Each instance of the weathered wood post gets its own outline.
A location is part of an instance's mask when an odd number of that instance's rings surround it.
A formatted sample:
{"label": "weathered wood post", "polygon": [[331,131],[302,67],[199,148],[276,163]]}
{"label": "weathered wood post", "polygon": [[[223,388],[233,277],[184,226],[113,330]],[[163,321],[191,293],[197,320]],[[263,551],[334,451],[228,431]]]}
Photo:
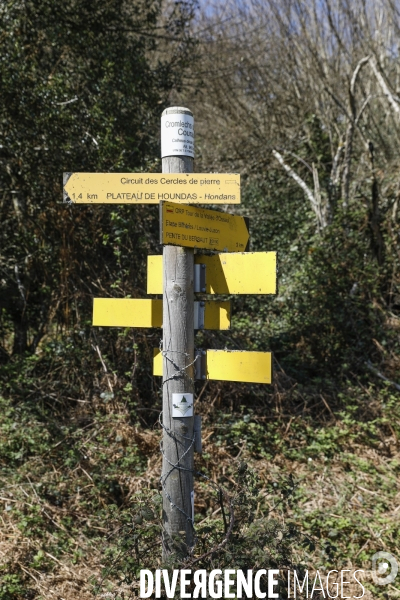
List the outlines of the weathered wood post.
{"label": "weathered wood post", "polygon": [[[163,461],[161,482],[163,490],[163,556],[164,560],[172,555],[185,556],[193,545],[194,536],[193,527],[193,480],[194,448],[193,416],[194,384],[194,287],[194,249],[175,246],[163,246],[163,410],[162,414],[163,436],[162,445]],[[194,140],[193,131],[193,116],[190,110],[180,107],[166,108],[162,114],[161,129],[162,173],[193,173]],[[171,186],[171,192],[166,199],[173,200],[175,186]]]}

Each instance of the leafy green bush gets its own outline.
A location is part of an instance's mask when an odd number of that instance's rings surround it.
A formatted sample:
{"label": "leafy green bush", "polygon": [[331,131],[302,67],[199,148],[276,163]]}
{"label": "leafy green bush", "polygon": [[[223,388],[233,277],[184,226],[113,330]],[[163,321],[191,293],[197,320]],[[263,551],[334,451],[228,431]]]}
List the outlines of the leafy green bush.
{"label": "leafy green bush", "polygon": [[[314,547],[312,540],[300,533],[293,522],[272,517],[260,494],[261,488],[257,477],[244,461],[233,471],[234,483],[230,490],[214,485],[215,503],[221,508],[222,518],[210,516],[202,521],[200,526],[195,528],[195,546],[183,560],[177,555],[172,555],[163,563],[160,559],[160,549],[162,542],[162,498],[158,492],[145,490],[136,494],[130,506],[120,510],[115,506],[110,506],[108,514],[109,541],[103,552],[106,564],[100,581],[92,581],[94,593],[98,594],[107,589],[117,594],[118,586],[131,584],[139,579],[141,569],[166,568],[170,570],[182,568],[195,569],[224,569],[245,570],[251,566],[254,570],[273,568],[282,569],[293,568],[293,555],[297,552],[297,563],[303,547]],[[291,501],[296,487],[293,477],[270,482],[267,490],[275,499],[275,508],[285,509]],[[177,539],[177,548],[181,549],[181,540]],[[283,579],[280,584],[283,591],[285,583]],[[267,585],[262,579],[261,588]]]}

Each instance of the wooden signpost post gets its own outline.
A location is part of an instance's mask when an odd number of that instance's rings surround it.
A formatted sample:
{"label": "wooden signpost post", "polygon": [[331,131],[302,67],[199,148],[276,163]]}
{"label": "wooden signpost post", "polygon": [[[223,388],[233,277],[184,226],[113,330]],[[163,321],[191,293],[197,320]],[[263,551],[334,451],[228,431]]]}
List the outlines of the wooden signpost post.
{"label": "wooden signpost post", "polygon": [[[187,108],[175,107],[164,110],[161,121],[162,174],[130,173],[64,173],[64,201],[75,203],[135,204],[140,203],[160,203],[160,240],[163,245],[163,256],[148,256],[148,294],[162,294],[163,299],[94,298],[93,325],[117,327],[163,327],[162,349],[155,350],[153,372],[163,378],[163,399],[161,424],[163,429],[162,451],[163,459],[161,482],[163,497],[163,559],[172,555],[187,556],[194,544],[194,449],[201,451],[200,417],[194,411],[195,380],[220,380],[270,384],[272,380],[272,354],[268,352],[252,352],[221,350],[194,350],[194,331],[200,329],[228,329],[230,325],[230,302],[195,300],[195,293],[212,294],[276,294],[276,252],[248,252],[249,236],[248,221],[243,217],[200,207],[195,204],[240,204],[240,176],[236,174],[193,174],[194,142],[193,114]],[[199,249],[215,252],[210,255],[194,254]]]}
{"label": "wooden signpost post", "polygon": [[[163,434],[162,446],[163,460],[161,480],[163,491],[163,558],[176,554],[186,556],[194,545],[194,483],[193,479],[194,461],[194,326],[194,249],[180,246],[165,245],[163,249],[163,339],[162,343],[163,393],[162,418]],[[182,144],[172,148],[164,143],[163,137],[165,133],[165,119],[189,123],[193,127],[193,115],[187,108],[171,108],[164,111],[162,117],[162,173],[193,173],[193,146],[188,152]],[[190,410],[183,413],[175,412],[174,407],[182,404],[184,399],[192,405]]]}

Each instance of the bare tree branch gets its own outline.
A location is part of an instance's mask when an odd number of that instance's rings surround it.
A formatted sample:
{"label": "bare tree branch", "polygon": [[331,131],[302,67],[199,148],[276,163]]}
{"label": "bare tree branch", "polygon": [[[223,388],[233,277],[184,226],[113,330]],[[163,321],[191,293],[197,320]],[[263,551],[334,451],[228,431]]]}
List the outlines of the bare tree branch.
{"label": "bare tree branch", "polygon": [[370,57],[366,56],[359,61],[354,71],[351,79],[350,88],[350,92],[353,97],[355,93],[355,87],[358,76],[362,67],[369,61]]}
{"label": "bare tree branch", "polygon": [[357,79],[363,66],[369,61],[369,55],[360,60],[353,72],[349,88],[349,101],[350,115],[346,132],[344,164],[342,184],[342,192],[343,206],[346,210],[348,206],[350,188],[351,166],[353,147],[354,130],[356,126],[357,119],[356,112],[356,97],[355,90]]}
{"label": "bare tree branch", "polygon": [[371,57],[369,60],[371,67],[384,94],[387,98],[391,106],[396,113],[396,114],[400,116],[400,105],[396,101],[387,84],[384,78],[378,69],[377,63],[375,57]]}
{"label": "bare tree branch", "polygon": [[[283,157],[277,150],[273,149],[272,153],[274,156],[286,171],[296,182],[302,189],[306,195],[317,218],[318,227],[323,229],[327,224],[325,220],[322,215],[321,206],[314,195],[312,191],[302,178],[285,162]],[[313,164],[313,169],[314,181],[315,183],[315,168]]]}

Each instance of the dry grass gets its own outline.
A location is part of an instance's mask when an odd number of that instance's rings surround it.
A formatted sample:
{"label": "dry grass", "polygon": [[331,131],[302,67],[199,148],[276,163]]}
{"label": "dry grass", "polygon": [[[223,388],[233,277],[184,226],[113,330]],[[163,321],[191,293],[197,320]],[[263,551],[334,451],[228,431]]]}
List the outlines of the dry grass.
{"label": "dry grass", "polygon": [[[311,515],[323,515],[332,522],[348,519],[349,523],[345,530],[360,535],[360,544],[351,557],[340,558],[340,551],[335,563],[327,564],[327,559],[322,559],[319,548],[306,556],[310,569],[322,567],[321,576],[330,569],[365,569],[364,580],[370,582],[369,566],[364,557],[384,549],[400,557],[399,538],[394,536],[400,513],[400,486],[396,464],[400,464],[399,447],[394,435],[385,438],[377,449],[358,444],[352,447],[351,460],[361,459],[369,468],[355,470],[344,454],[331,459],[291,460],[279,453],[271,460],[252,457],[244,439],[235,457],[224,447],[215,442],[216,427],[209,425],[203,431],[203,457],[198,459],[199,464],[207,469],[213,482],[222,481],[229,486],[233,464],[247,459],[259,476],[265,505],[270,506],[273,514],[281,519],[293,519],[303,529],[312,523]],[[0,533],[0,559],[9,566],[9,571],[23,574],[32,598],[67,600],[92,598],[90,578],[100,579],[103,562],[104,535],[108,530],[108,524],[97,520],[96,515],[87,514],[81,507],[82,498],[94,486],[90,471],[95,460],[89,456],[84,466],[70,471],[68,486],[80,489],[60,506],[45,500],[31,481],[8,487],[6,481],[2,481],[1,501],[3,505]],[[140,429],[120,422],[112,430],[111,437],[124,447],[135,444],[147,459],[147,467],[142,474],[120,473],[119,481],[124,491],[124,503],[128,503],[134,493],[143,489],[156,487],[161,467],[159,448],[160,431]],[[293,474],[299,485],[298,501],[289,513],[274,507],[275,499],[265,491],[267,482],[289,474]],[[21,530],[21,514],[30,514],[33,508],[48,525],[45,537],[24,534]],[[197,485],[195,506],[198,520],[218,511],[206,487]],[[48,550],[57,540],[60,532],[68,538],[68,548],[61,557],[56,557]],[[66,484],[61,482],[55,467],[44,475],[42,483],[56,482],[61,493]],[[378,500],[386,505],[385,523],[382,527],[377,521],[374,506]],[[65,516],[70,516],[79,526],[72,536],[65,526]],[[41,550],[44,554],[41,568],[32,566],[33,559]],[[111,461],[116,448],[112,447],[106,450]],[[339,537],[338,546],[346,548],[346,539]],[[392,586],[390,590],[391,597],[396,598],[397,590]],[[374,597],[370,591],[363,598],[370,600]],[[84,533],[89,529],[95,535],[91,538]],[[362,531],[352,532],[362,522]],[[357,596],[361,588],[353,586]],[[116,587],[109,596],[114,597]],[[383,490],[382,481],[387,483]]]}

